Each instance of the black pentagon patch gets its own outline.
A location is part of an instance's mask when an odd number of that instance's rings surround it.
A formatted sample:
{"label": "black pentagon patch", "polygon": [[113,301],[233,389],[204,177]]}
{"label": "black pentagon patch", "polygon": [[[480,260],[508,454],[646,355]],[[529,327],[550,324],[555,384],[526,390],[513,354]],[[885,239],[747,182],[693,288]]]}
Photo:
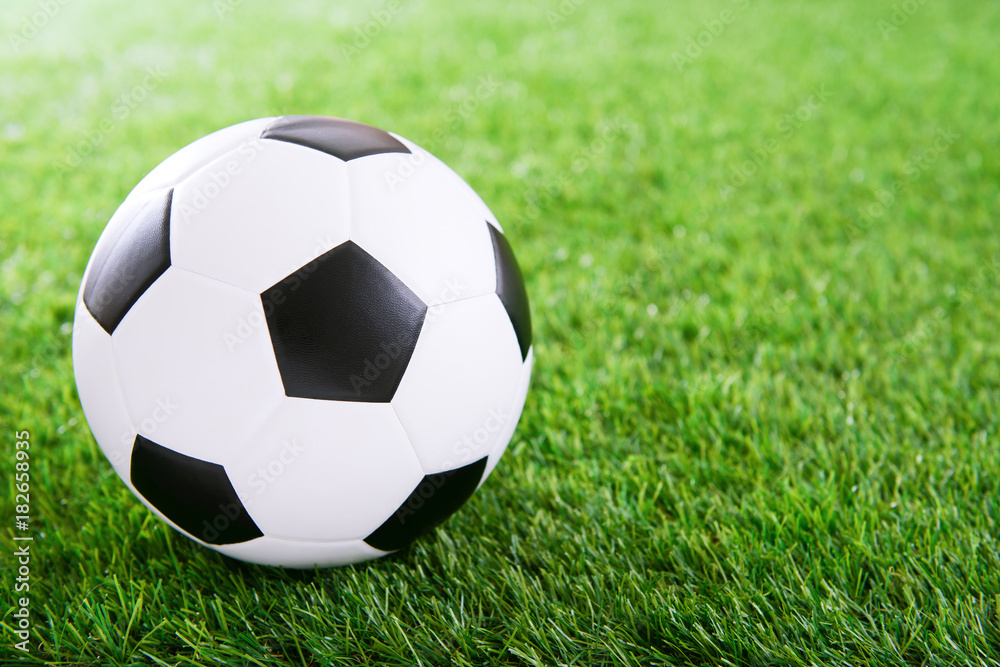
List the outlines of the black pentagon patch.
{"label": "black pentagon patch", "polygon": [[419,336],[427,308],[423,301],[384,266],[355,243],[347,241],[322,255],[261,294],[266,319],[286,395],[292,397],[348,401],[387,402],[391,400],[402,378]]}
{"label": "black pentagon patch", "polygon": [[300,145],[327,153],[346,161],[370,155],[385,153],[410,153],[409,149],[393,136],[383,130],[361,123],[343,119],[320,116],[285,116],[275,120],[261,133],[261,138],[283,141]]}
{"label": "black pentagon patch", "polygon": [[130,466],[131,482],[146,500],[185,531],[207,543],[217,545],[238,543],[261,537],[262,533],[247,512],[235,491],[223,466],[187,456],[159,445],[137,434],[133,447]]}
{"label": "black pentagon patch", "polygon": [[364,540],[370,546],[385,551],[398,550],[441,523],[461,507],[474,492],[482,478],[488,456],[477,461],[456,469],[426,476],[394,514]]}
{"label": "black pentagon patch", "polygon": [[529,303],[523,277],[510,245],[505,236],[491,224],[487,223],[491,235],[495,257],[497,276],[497,287],[496,292],[508,313],[516,334],[522,355],[522,360],[526,359],[531,343],[531,323]]}
{"label": "black pentagon patch", "polygon": [[94,252],[83,296],[84,304],[100,325],[111,334],[137,300],[170,265],[169,234],[170,213],[173,189],[151,193],[124,203],[100,238]]}

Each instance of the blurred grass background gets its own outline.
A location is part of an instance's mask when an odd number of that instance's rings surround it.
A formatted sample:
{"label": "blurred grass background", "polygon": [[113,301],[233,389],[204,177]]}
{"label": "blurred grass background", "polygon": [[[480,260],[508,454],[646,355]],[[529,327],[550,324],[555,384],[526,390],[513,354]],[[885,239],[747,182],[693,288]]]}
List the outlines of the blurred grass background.
{"label": "blurred grass background", "polygon": [[[1000,663],[998,526],[999,238],[1000,61],[995,54],[1000,8],[996,3],[716,0],[688,5],[645,0],[478,3],[413,0],[361,3],[178,2],[140,5],[109,0],[6,0],[0,10],[0,326],[2,332],[3,552],[13,550],[13,431],[28,429],[32,440],[32,653],[12,649],[12,559],[2,558],[2,661],[66,665],[359,665],[979,665]],[[498,215],[519,257],[532,299],[537,354],[533,386],[514,441],[496,475],[446,526],[399,555],[366,565],[306,574],[243,565],[201,548],[152,517],[115,477],[86,428],[75,391],[70,353],[73,305],[84,266],[104,224],[132,186],[167,155],[204,134],[245,119],[287,113],[333,114],[390,129],[427,147],[466,178]]]}

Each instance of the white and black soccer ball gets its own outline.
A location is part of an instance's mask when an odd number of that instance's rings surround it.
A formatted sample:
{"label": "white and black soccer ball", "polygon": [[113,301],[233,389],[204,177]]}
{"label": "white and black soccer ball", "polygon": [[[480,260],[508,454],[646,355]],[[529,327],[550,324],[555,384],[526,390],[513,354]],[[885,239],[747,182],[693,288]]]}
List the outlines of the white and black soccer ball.
{"label": "white and black soccer ball", "polygon": [[250,121],[218,131],[180,150],[147,175],[126,198],[100,237],[84,275],[76,308],[73,347],[75,376],[83,409],[97,442],[125,483],[152,511],[182,533],[229,556],[250,562],[296,567],[340,565],[375,558],[402,547],[455,512],[488,477],[511,439],[526,397],[532,365],[530,313],[522,275],[495,216],[463,180],[429,153],[401,137],[352,121],[316,116],[290,116]]}

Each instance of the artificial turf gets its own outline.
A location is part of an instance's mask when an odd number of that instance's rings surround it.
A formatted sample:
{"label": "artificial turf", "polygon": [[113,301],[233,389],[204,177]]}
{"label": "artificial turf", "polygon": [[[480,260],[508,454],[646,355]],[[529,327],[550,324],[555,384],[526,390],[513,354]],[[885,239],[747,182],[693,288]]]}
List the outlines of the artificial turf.
{"label": "artificial turf", "polygon": [[[980,665],[1000,663],[1000,454],[998,450],[1000,135],[1000,6],[996,3],[735,0],[685,4],[635,0],[477,3],[401,0],[363,4],[226,0],[150,3],[7,0],[0,9],[0,310],[3,445],[1,662],[70,665]],[[88,430],[75,392],[70,349],[75,296],[87,258],[110,215],[138,179],[174,150],[216,129],[250,118],[294,113],[332,114],[388,128],[424,145],[463,175],[498,215],[515,249],[532,297],[536,365],[526,408],[508,453],[489,482],[444,526],[398,555],[352,567],[302,573],[241,564],[195,544],[153,517],[114,475]],[[14,473],[15,431],[31,431],[31,653],[15,650]]]}

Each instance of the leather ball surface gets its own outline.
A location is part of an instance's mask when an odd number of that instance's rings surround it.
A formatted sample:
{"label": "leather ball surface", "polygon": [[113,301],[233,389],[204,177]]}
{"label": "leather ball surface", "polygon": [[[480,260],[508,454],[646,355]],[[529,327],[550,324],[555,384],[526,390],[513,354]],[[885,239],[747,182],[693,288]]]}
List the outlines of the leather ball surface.
{"label": "leather ball surface", "polygon": [[169,157],[141,181],[111,218],[88,263],[77,301],[73,337],[74,370],[81,403],[94,436],[119,476],[151,511],[186,536],[236,559],[289,567],[334,566],[375,558],[403,547],[454,513],[490,475],[511,439],[525,400],[533,361],[529,305],[522,276],[499,222],[472,189],[442,162],[404,138],[357,122],[317,116],[288,116],[244,122],[204,137]]}

